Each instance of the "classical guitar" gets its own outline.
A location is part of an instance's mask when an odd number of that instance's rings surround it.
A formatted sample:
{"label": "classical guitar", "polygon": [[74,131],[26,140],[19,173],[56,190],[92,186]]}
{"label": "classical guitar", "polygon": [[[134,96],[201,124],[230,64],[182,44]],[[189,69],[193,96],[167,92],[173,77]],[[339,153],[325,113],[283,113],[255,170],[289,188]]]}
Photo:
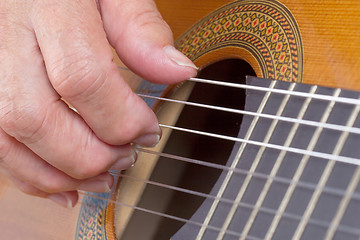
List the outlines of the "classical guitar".
{"label": "classical guitar", "polygon": [[139,79],[122,66],[119,71],[140,83],[134,89],[157,113],[163,132],[163,138],[156,148],[138,148],[139,158],[135,166],[124,172],[111,172],[117,180],[117,186],[109,194],[82,193],[81,203],[73,209],[63,209],[46,200],[25,196],[0,177],[0,227],[1,239],[174,239],[360,239],[360,74],[359,68],[360,40],[360,3],[356,1],[292,1],[285,0],[199,1],[180,0],[172,1],[156,0],[158,7],[173,30],[177,48],[192,59],[200,69],[198,76],[177,86],[158,86]]}

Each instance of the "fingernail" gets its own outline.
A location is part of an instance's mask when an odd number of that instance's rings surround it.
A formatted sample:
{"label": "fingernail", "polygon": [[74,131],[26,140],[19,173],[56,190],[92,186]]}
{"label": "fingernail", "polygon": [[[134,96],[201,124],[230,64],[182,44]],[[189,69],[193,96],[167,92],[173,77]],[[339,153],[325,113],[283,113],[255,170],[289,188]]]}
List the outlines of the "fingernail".
{"label": "fingernail", "polygon": [[48,198],[58,204],[66,208],[72,208],[73,206],[73,204],[71,200],[66,196],[60,193],[55,194],[49,195],[49,197]]}
{"label": "fingernail", "polygon": [[110,169],[111,170],[122,170],[126,169],[130,167],[135,163],[137,158],[137,154],[135,150],[134,153],[131,155],[120,159],[115,163],[113,165]]}
{"label": "fingernail", "polygon": [[78,190],[81,190],[90,192],[94,192],[107,193],[111,191],[110,184],[106,181],[99,181],[93,180],[95,181],[91,181],[83,183],[80,186],[79,184]]}
{"label": "fingernail", "polygon": [[140,137],[135,140],[134,139],[134,144],[135,143],[141,146],[146,147],[154,147],[159,143],[161,136],[158,134],[148,134]]}
{"label": "fingernail", "polygon": [[176,63],[181,66],[185,66],[194,68],[194,69],[198,70],[198,67],[195,66],[193,62],[182,53],[175,48],[175,47],[169,45],[164,47],[163,46],[163,50],[167,56],[169,58]]}

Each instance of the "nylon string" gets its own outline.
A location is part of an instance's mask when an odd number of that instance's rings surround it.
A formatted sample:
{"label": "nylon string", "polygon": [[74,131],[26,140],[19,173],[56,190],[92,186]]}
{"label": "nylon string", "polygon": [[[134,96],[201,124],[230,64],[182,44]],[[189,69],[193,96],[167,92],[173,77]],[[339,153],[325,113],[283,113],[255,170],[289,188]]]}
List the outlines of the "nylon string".
{"label": "nylon string", "polygon": [[257,141],[234,137],[218,134],[207,132],[184,128],[172,126],[161,124],[159,124],[160,127],[167,128],[174,130],[186,132],[194,134],[200,135],[227,140],[235,142],[238,142],[250,144],[258,146],[263,146],[269,148],[283,151],[282,150],[299,154],[304,155],[308,155],[310,156],[328,160],[332,160],[340,162],[347,163],[355,165],[360,165],[360,160],[356,158],[349,157],[331,154],[321,152],[311,151],[306,150],[292,147],[287,147],[280,145],[265,143]]}
{"label": "nylon string", "polygon": [[[162,217],[184,223],[202,227],[204,224],[200,222],[195,221],[179,217],[161,212],[129,204],[106,198],[87,192],[79,190],[79,194],[85,196],[105,201],[109,204],[115,204],[121,206],[127,207],[136,210],[147,213]],[[360,236],[360,231],[356,228],[351,227],[342,225],[339,225],[337,231],[345,233],[356,236]],[[310,219],[309,223],[310,223],[316,226],[322,227],[326,227],[330,225],[330,223],[320,220]],[[226,234],[237,237],[241,237],[242,236],[240,232],[230,230],[226,230]],[[211,225],[206,225],[207,229],[219,232],[222,230],[218,227],[216,227]],[[298,219],[302,217],[291,214],[287,214],[283,215],[292,219]],[[259,240],[261,239],[253,236],[247,236],[247,239]],[[86,204],[90,206],[88,203],[81,202],[81,204]],[[271,209],[270,212],[274,212]]]}
{"label": "nylon string", "polygon": [[[190,190],[161,183],[143,179],[136,177],[117,172],[111,172],[112,175],[135,181],[171,190],[176,191],[182,192],[190,195],[217,200],[224,203],[229,204],[233,204],[236,202],[231,199],[221,197],[221,199],[213,195],[195,191]],[[303,215],[297,215],[292,213],[280,212],[279,210],[266,207],[253,205],[248,203],[242,203],[237,203],[239,207],[243,207],[247,209],[260,211],[266,213],[274,215],[281,215],[287,219],[300,221]],[[339,229],[341,232],[348,233],[354,235],[360,235],[360,231],[356,228],[348,227],[343,225],[339,225]],[[309,223],[316,226],[321,227],[330,227],[331,223],[321,220],[313,219],[309,219]],[[125,203],[119,203],[121,205],[127,205],[128,208],[133,206]],[[217,227],[217,231],[221,232],[224,230]],[[118,201],[111,201],[111,203],[118,203]],[[225,233],[228,233],[227,229],[224,229]],[[245,236],[244,234],[240,234],[241,236]],[[95,197],[96,199],[96,195],[92,195]],[[157,212],[160,214],[162,212]],[[204,224],[201,226],[205,226]]]}
{"label": "nylon string", "polygon": [[[308,182],[304,182],[297,180],[276,176],[270,176],[266,174],[261,173],[237,168],[229,167],[223,165],[211,163],[194,159],[183,157],[166,153],[152,151],[152,150],[140,148],[136,148],[137,151],[149,154],[156,155],[167,158],[171,159],[190,163],[208,167],[225,171],[230,171],[234,174],[245,175],[245,176],[250,175],[255,178],[265,180],[270,179],[275,182],[282,184],[288,185],[292,185],[312,191],[316,189],[319,189],[325,193],[336,196],[345,196],[346,192],[342,189],[331,187],[327,187],[325,186],[321,188],[316,184]],[[360,202],[360,193],[353,192],[355,193],[351,194],[352,199],[359,200]]]}
{"label": "nylon string", "polygon": [[[258,113],[243,110],[233,109],[210,105],[178,100],[151,96],[138,93],[139,96],[143,97],[189,105],[204,108],[241,114],[250,115],[256,117],[262,117],[277,120],[312,126],[319,128],[331,129],[332,130],[356,134],[360,134],[360,128],[345,126],[323,122],[317,122],[308,120],[285,117],[261,113],[257,112]],[[330,154],[312,151],[290,147],[286,147],[278,145],[254,141],[233,137],[206,132],[166,125],[167,124],[160,124],[160,127],[206,136],[237,142],[241,142],[275,149],[283,151],[287,151],[310,156],[333,160],[356,165],[360,165],[359,159],[341,156],[337,156]],[[210,84],[241,88],[246,88],[251,87],[251,89],[262,91],[266,88],[268,93],[274,92],[291,96],[295,95],[312,99],[318,99],[333,102],[337,102],[360,105],[360,99],[354,99],[335,96],[321,95],[314,93],[298,92],[289,90],[285,90],[270,88],[257,87],[240,84],[221,82],[211,80],[192,78],[190,81],[200,82]],[[271,91],[273,90],[282,90],[280,91]]]}
{"label": "nylon string", "polygon": [[336,97],[327,95],[319,94],[314,93],[314,94],[303,92],[278,89],[273,89],[264,87],[254,86],[243,84],[224,82],[212,80],[196,78],[191,78],[187,80],[190,81],[209,84],[229,87],[236,88],[246,89],[259,91],[268,92],[287,95],[288,94],[292,96],[296,96],[306,98],[310,98],[327,101],[334,101],[338,103],[342,103],[356,105],[360,105],[360,99],[349,98],[345,97]]}
{"label": "nylon string", "polygon": [[[221,202],[232,205],[236,203],[238,207],[243,207],[247,209],[260,211],[266,213],[274,215],[280,215],[285,218],[292,220],[300,221],[303,215],[297,215],[292,213],[288,213],[279,210],[266,207],[253,205],[248,203],[237,202],[234,200],[209,194],[204,193],[182,188],[170,185],[152,181],[143,179],[136,177],[117,172],[111,172],[112,175],[135,181],[171,190],[180,192],[199,197],[212,199]],[[355,235],[360,235],[360,231],[356,228],[349,227],[339,224],[338,226],[341,232],[348,233]],[[331,226],[331,223],[321,220],[313,219],[309,219],[309,223],[316,226],[321,227],[327,227]],[[351,193],[345,194],[343,195],[347,198],[351,198],[352,194]],[[223,232],[223,229],[218,228],[219,232]],[[224,232],[227,233],[227,229],[225,229]],[[244,233],[240,235],[245,236]],[[207,226],[203,224],[202,226]]]}
{"label": "nylon string", "polygon": [[[300,186],[306,188],[316,189],[316,192],[328,192],[335,195],[343,196],[342,204],[340,206],[335,217],[331,223],[320,220],[312,219],[306,216],[314,210],[312,209],[306,211],[304,216],[298,216],[294,214],[283,212],[289,200],[284,198],[278,209],[271,209],[263,207],[259,199],[255,205],[246,204],[239,201],[223,198],[221,193],[216,196],[142,179],[138,179],[121,173],[111,172],[111,174],[126,178],[130,178],[135,181],[139,181],[176,191],[184,192],[191,195],[212,199],[216,202],[223,202],[237,206],[241,206],[252,209],[255,217],[258,211],[262,211],[274,214],[276,215],[270,227],[266,236],[271,238],[274,229],[277,225],[281,217],[300,220],[302,224],[298,229],[296,234],[300,238],[305,225],[309,223],[320,226],[329,227],[328,236],[333,236],[335,230],[354,235],[360,236],[360,230],[352,227],[339,224],[346,207],[351,199],[360,199],[360,194],[354,192],[355,183],[360,180],[360,167],[357,168],[358,174],[353,176],[351,183],[346,191],[324,186],[329,174],[322,175],[324,179],[322,183],[318,185],[304,182],[300,182],[300,176],[309,157],[316,157],[328,160],[330,165],[328,172],[331,172],[331,165],[337,161],[356,165],[360,166],[360,159],[354,158],[339,155],[349,133],[360,134],[360,128],[356,128],[352,126],[358,115],[360,108],[360,99],[345,98],[335,94],[334,96],[322,95],[310,92],[308,93],[277,89],[251,86],[240,84],[227,83],[203,79],[193,78],[189,81],[261,91],[265,91],[269,94],[274,93],[329,101],[329,106],[335,103],[343,103],[356,105],[352,118],[348,122],[347,126],[325,123],[328,116],[324,116],[319,123],[314,121],[304,120],[300,116],[296,119],[260,113],[262,111],[252,112],[184,101],[150,96],[138,93],[139,96],[165,101],[174,102],[198,107],[249,115],[254,117],[254,119],[261,117],[272,119],[278,121],[285,121],[297,124],[303,124],[317,127],[316,131],[307,149],[301,149],[290,147],[290,143],[283,146],[268,143],[268,141],[260,142],[249,140],[251,133],[248,137],[244,139],[212,133],[161,124],[160,127],[180,131],[231,141],[243,143],[241,145],[251,144],[259,146],[264,149],[269,148],[280,150],[285,153],[290,152],[302,154],[303,158],[299,166],[304,165],[292,180],[276,176],[276,172],[269,175],[238,169],[234,166],[229,167],[221,165],[164,153],[159,153],[151,150],[140,148],[136,148],[141,152],[162,156],[182,161],[189,162],[228,171],[230,173],[229,180],[232,174],[246,174],[247,176],[263,178],[270,182],[274,181],[288,183],[292,186]],[[202,233],[198,235],[197,239],[201,239],[205,230],[208,229],[218,232],[221,240],[225,233],[244,240],[244,238],[258,240],[259,238],[248,236],[248,228],[245,234],[229,230],[226,225],[221,228],[209,225],[210,220],[212,215],[203,223],[198,222],[135,206],[130,205],[109,199],[104,199],[90,193],[79,191],[80,194],[108,201],[108,202],[132,208],[141,211],[201,227]],[[316,142],[322,130],[323,129],[329,129],[343,132],[342,143],[332,154],[318,152],[314,152],[314,141]],[[293,189],[289,188],[284,196],[291,196]],[[315,205],[318,197],[314,197]]]}
{"label": "nylon string", "polygon": [[360,128],[343,126],[344,125],[333,124],[324,122],[324,123],[308,120],[294,118],[274,115],[267,114],[254,112],[243,110],[229,108],[216,106],[192,102],[173,99],[141,94],[139,92],[138,96],[145,98],[149,98],[157,100],[166,102],[170,102],[187,105],[192,106],[220,111],[246,115],[271,119],[300,124],[334,130],[336,131],[347,132],[356,134],[360,134]]}

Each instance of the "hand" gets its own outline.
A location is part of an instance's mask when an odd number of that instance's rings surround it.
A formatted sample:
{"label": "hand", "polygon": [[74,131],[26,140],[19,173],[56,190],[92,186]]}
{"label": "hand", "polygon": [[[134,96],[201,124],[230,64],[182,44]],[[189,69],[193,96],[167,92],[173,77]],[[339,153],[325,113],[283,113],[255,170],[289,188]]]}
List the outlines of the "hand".
{"label": "hand", "polygon": [[[124,63],[135,72],[145,78],[156,83],[170,84],[196,76],[196,68],[191,61],[172,47],[173,41],[171,31],[158,12],[152,0],[66,0],[1,0],[0,5],[0,168],[22,191],[30,194],[51,199],[60,204],[69,207],[74,206],[78,198],[78,190],[101,192],[109,191],[113,184],[113,177],[107,172],[110,168],[118,170],[127,168],[136,160],[136,154],[130,142],[150,147],[159,140],[161,132],[155,115],[138,96],[133,93],[121,76],[113,59],[113,55],[109,43],[113,46]],[[78,110],[79,114],[74,113],[61,99],[66,100]]]}

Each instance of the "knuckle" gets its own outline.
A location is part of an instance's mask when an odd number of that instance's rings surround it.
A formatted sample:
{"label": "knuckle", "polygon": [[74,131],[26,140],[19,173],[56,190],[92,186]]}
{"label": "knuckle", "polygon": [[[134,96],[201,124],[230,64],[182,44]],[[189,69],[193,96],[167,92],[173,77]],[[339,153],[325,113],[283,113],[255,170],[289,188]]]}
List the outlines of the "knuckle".
{"label": "knuckle", "polygon": [[138,134],[137,127],[128,126],[127,124],[117,124],[121,126],[111,126],[113,127],[106,132],[110,132],[110,134],[105,134],[100,136],[101,139],[107,143],[115,145],[123,145],[131,142],[135,139]]}
{"label": "knuckle", "polygon": [[21,142],[31,143],[40,140],[41,136],[41,130],[45,127],[47,120],[47,113],[42,106],[34,104],[20,103],[16,103],[19,101],[13,101],[13,102],[0,110],[0,123],[3,130]]}
{"label": "knuckle", "polygon": [[145,26],[149,24],[160,24],[166,26],[167,26],[166,22],[165,22],[157,8],[154,2],[150,1],[147,2],[141,5],[140,9],[138,3],[129,1],[131,2],[124,3],[122,6],[122,9],[127,16],[129,20],[131,23],[136,24],[137,27]]}
{"label": "knuckle", "polygon": [[61,60],[56,63],[52,64],[52,68],[50,68],[49,75],[54,87],[59,94],[66,99],[76,98],[77,97],[86,96],[90,97],[95,94],[101,89],[105,82],[108,74],[103,73],[96,64],[96,61],[92,60],[90,56],[85,56],[80,58],[76,56],[65,57],[65,60]]}
{"label": "knuckle", "polygon": [[109,149],[109,146],[100,141],[93,133],[89,133],[88,137],[83,139],[83,141],[79,141],[76,146],[77,154],[74,159],[71,163],[72,168],[69,173],[73,178],[78,179],[87,179],[98,175],[108,170],[111,162],[114,157],[111,149]]}
{"label": "knuckle", "polygon": [[6,132],[5,134],[1,128],[0,131],[0,165],[1,167],[4,163],[5,165],[5,159],[7,159],[10,152],[11,146],[9,143],[8,137],[6,136]]}
{"label": "knuckle", "polygon": [[[104,127],[97,131],[95,131],[98,137],[105,142],[114,145],[123,145],[131,142],[147,130],[148,126],[147,122],[156,122],[156,119],[149,109],[146,107],[141,106],[142,102],[138,104],[140,102],[133,98],[138,96],[129,91],[130,92],[123,97],[122,105],[124,109],[121,114],[114,117],[110,115],[108,119],[110,122],[103,125]],[[116,124],[112,124],[111,121],[112,119],[116,119]],[[150,111],[150,114],[146,113]]]}
{"label": "knuckle", "polygon": [[73,178],[82,180],[97,176],[98,175],[102,173],[107,171],[109,168],[107,161],[106,161],[102,158],[89,158],[84,162],[83,162],[73,169],[73,173],[72,176]]}

